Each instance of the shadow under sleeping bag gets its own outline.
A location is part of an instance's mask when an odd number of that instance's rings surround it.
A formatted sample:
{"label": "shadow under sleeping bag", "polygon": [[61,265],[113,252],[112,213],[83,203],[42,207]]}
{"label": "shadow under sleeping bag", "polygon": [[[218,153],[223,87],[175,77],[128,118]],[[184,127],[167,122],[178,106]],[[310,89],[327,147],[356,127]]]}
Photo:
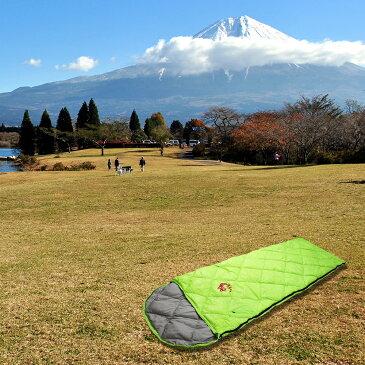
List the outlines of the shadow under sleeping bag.
{"label": "shadow under sleeping bag", "polygon": [[262,248],[241,256],[234,257],[219,263],[201,268],[189,273],[174,278],[172,282],[156,289],[145,301],[143,309],[146,320],[151,329],[160,340],[170,345],[188,347],[197,347],[211,344],[228,334],[235,331],[264,314],[274,307],[307,289],[321,279],[325,277],[345,263],[343,260],[305,240],[301,238],[297,238],[288,241]]}

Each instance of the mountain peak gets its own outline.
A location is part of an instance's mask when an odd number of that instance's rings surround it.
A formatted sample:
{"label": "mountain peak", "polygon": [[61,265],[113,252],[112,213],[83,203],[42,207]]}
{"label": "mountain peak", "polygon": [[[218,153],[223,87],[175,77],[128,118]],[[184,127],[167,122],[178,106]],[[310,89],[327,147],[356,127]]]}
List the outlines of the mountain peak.
{"label": "mountain peak", "polygon": [[221,40],[230,37],[235,37],[253,40],[264,39],[272,39],[289,40],[293,38],[279,31],[272,27],[258,21],[246,15],[239,17],[222,19],[204,29],[195,35],[194,38],[203,38],[215,40]]}

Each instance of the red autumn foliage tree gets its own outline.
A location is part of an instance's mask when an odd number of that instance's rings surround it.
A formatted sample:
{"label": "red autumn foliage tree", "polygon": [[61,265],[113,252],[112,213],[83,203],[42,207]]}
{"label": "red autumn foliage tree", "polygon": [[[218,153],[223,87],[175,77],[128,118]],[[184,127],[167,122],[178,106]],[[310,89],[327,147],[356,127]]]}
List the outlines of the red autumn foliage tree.
{"label": "red autumn foliage tree", "polygon": [[267,163],[269,153],[276,151],[283,152],[290,148],[289,144],[289,140],[287,132],[284,128],[279,114],[270,112],[260,112],[254,114],[235,131],[232,135],[236,148],[241,149],[245,149],[253,151],[258,151],[262,153],[265,163]]}
{"label": "red autumn foliage tree", "polygon": [[184,137],[187,141],[191,139],[196,139],[200,140],[207,139],[207,133],[210,128],[207,127],[205,123],[198,119],[191,119],[190,121],[185,124],[184,133]]}

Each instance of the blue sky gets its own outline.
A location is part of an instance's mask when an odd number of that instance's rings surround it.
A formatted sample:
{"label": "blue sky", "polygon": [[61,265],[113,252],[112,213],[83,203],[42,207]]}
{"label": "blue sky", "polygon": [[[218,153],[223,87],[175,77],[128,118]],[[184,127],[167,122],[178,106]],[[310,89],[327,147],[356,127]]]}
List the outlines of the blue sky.
{"label": "blue sky", "polygon": [[0,0],[0,43],[1,47],[0,66],[0,92],[11,91],[22,86],[32,86],[82,75],[90,75],[102,73],[133,64],[136,57],[142,56],[146,49],[156,44],[160,38],[167,40],[175,36],[191,36],[217,20],[225,18],[246,15],[271,26],[295,38],[318,42],[328,39],[335,41],[365,41],[364,22],[365,0],[308,0],[300,2],[285,0],[248,1],[238,0],[186,0],[182,1],[164,0]]}

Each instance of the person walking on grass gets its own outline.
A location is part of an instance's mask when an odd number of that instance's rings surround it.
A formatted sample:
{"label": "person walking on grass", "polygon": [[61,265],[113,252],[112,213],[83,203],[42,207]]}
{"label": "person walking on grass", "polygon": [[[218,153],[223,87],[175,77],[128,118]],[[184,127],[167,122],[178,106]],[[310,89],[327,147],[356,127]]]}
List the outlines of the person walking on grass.
{"label": "person walking on grass", "polygon": [[139,162],[139,165],[141,169],[142,172],[144,172],[144,169],[146,162],[142,156]]}
{"label": "person walking on grass", "polygon": [[119,159],[117,156],[114,162],[115,166],[115,170],[117,171],[120,164]]}
{"label": "person walking on grass", "polygon": [[109,172],[111,170],[111,166],[112,164],[110,159],[108,159],[107,165],[108,167]]}

